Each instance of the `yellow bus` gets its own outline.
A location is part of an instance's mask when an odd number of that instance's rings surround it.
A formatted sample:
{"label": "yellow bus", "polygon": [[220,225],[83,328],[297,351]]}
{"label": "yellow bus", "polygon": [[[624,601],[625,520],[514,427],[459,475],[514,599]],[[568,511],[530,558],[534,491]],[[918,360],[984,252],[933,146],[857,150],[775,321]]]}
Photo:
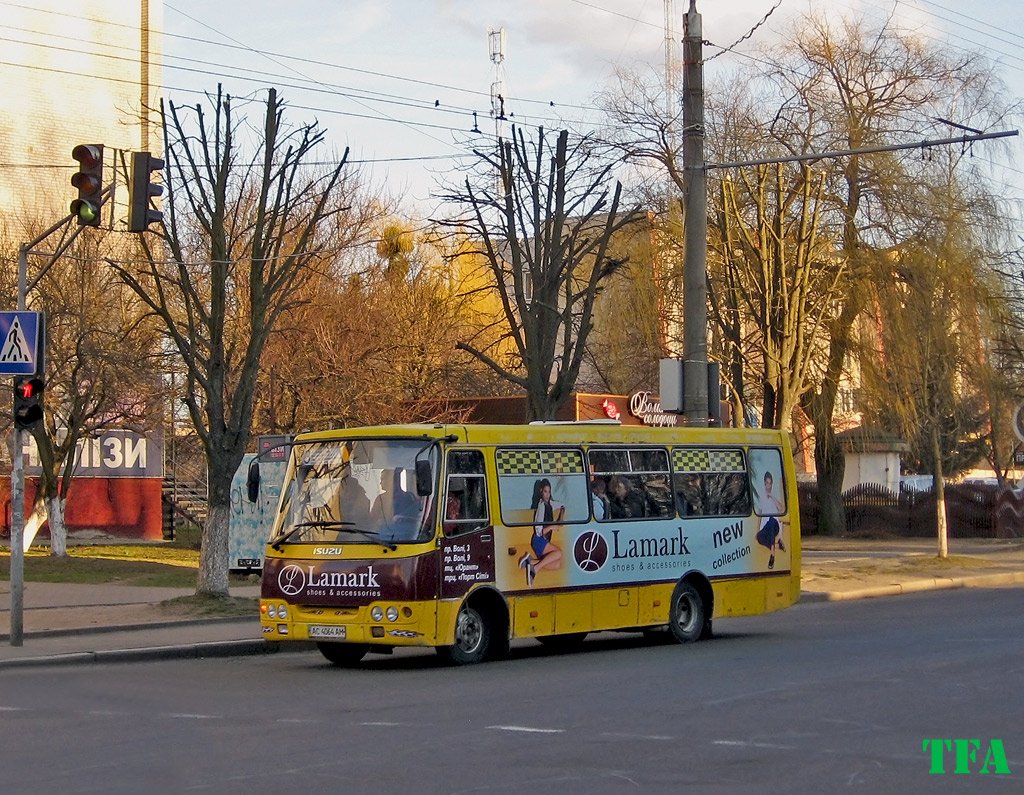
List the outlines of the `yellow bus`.
{"label": "yellow bus", "polygon": [[[506,657],[511,639],[534,638],[547,644],[577,644],[587,633],[608,630],[667,631],[683,644],[710,636],[713,618],[765,613],[794,605],[800,594],[800,546],[796,484],[788,437],[780,430],[657,428],[598,422],[515,425],[417,425],[372,427],[303,434],[294,440],[263,568],[260,611],[264,639],[281,642],[314,641],[326,659],[339,666],[355,664],[369,652],[390,653],[398,646],[434,647],[455,665]],[[250,498],[258,494],[258,467],[250,476]]]}

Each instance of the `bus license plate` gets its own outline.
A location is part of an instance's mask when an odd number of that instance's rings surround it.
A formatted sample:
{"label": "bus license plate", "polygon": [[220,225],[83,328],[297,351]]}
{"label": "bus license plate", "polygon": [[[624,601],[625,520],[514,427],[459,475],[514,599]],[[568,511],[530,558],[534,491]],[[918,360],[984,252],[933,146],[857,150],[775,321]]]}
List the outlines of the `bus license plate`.
{"label": "bus license plate", "polygon": [[310,625],[308,634],[310,638],[341,639],[346,639],[346,626],[332,626]]}

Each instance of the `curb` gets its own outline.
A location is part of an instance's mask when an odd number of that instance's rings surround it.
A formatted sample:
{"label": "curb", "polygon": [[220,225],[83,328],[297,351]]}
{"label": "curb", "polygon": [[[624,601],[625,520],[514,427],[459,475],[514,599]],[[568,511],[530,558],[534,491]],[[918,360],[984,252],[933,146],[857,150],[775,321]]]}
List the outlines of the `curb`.
{"label": "curb", "polygon": [[[148,622],[118,625],[111,625],[48,630],[39,630],[22,633],[24,638],[41,638],[68,637],[129,631],[169,629],[170,628],[248,622],[255,622],[254,626],[259,627],[258,620],[251,616],[240,617],[220,617],[170,620],[158,622]],[[9,632],[0,633],[0,642],[7,642],[11,639]]]}
{"label": "curb", "polygon": [[126,649],[118,649],[45,655],[0,660],[0,670],[19,667],[58,666],[87,663],[142,662],[175,659],[199,659],[250,656],[307,651],[313,646],[301,643],[291,643],[284,646],[277,641],[251,640],[222,641]]}
{"label": "curb", "polygon": [[820,592],[801,592],[799,601],[808,603],[844,601],[898,595],[936,590],[976,587],[986,587],[1024,583],[1024,572],[1008,572],[1006,573],[957,578],[930,578],[848,591]]}
{"label": "curb", "polygon": [[277,643],[260,640],[239,640],[125,649],[118,649],[35,656],[0,660],[0,669],[15,667],[27,667],[45,665],[63,665],[87,663],[135,662],[168,659],[225,657],[277,653]]}

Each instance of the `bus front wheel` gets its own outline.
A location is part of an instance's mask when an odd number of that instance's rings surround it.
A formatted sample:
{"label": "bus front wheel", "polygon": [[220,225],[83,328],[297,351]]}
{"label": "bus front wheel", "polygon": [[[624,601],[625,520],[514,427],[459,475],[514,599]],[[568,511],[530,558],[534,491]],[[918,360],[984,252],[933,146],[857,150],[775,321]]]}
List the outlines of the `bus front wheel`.
{"label": "bus front wheel", "polygon": [[673,591],[669,618],[669,628],[676,640],[681,643],[692,643],[700,639],[705,626],[705,605],[698,591],[691,585],[685,582],[679,582]]}
{"label": "bus front wheel", "polygon": [[454,642],[452,646],[439,647],[439,653],[450,662],[459,665],[475,664],[484,661],[487,657],[491,641],[492,628],[483,614],[473,607],[464,603],[457,614]]}
{"label": "bus front wheel", "polygon": [[323,656],[334,665],[341,667],[349,667],[358,663],[366,654],[368,650],[368,644],[326,642],[318,642],[317,647]]}

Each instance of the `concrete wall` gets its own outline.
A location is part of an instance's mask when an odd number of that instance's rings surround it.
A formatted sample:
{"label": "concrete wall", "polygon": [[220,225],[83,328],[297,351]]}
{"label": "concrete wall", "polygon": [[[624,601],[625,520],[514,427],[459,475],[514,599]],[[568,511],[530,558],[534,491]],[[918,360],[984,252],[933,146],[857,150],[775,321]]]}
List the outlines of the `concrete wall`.
{"label": "concrete wall", "polygon": [[[162,480],[158,478],[75,478],[69,488],[65,511],[65,519],[69,538],[91,538],[107,536],[117,538],[155,540],[163,540],[162,493]],[[10,480],[0,480],[0,498],[4,507],[3,536],[9,539],[11,519]],[[35,481],[29,478],[26,482],[26,516],[30,514],[36,487]],[[43,525],[36,540],[49,537],[49,525]]]}
{"label": "concrete wall", "polygon": [[855,453],[847,452],[844,479],[842,489],[844,491],[856,485],[867,483],[881,484],[895,492],[899,492],[900,458],[899,454],[890,452],[884,453]]}

